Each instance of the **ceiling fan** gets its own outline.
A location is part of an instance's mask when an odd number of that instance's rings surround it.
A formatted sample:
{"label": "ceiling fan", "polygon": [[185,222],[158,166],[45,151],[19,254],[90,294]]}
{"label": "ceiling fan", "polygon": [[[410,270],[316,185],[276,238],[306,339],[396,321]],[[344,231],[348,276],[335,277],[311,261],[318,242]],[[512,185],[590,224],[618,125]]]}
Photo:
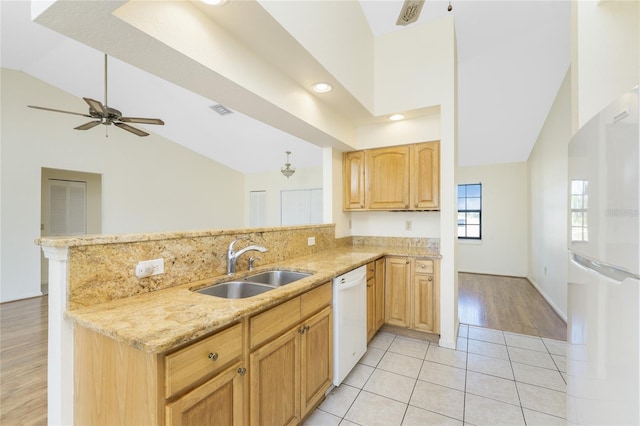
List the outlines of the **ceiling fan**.
{"label": "ceiling fan", "polygon": [[107,55],[105,54],[104,64],[105,76],[105,99],[104,104],[99,101],[89,98],[83,98],[85,102],[89,105],[89,113],[79,113],[38,106],[28,105],[31,108],[76,115],[94,119],[73,129],[78,130],[88,130],[100,124],[108,126],[112,124],[122,129],[130,132],[138,136],[148,136],[148,133],[125,123],[138,123],[145,124],[164,125],[164,120],[153,118],[123,117],[121,112],[114,108],[109,107],[107,101]]}

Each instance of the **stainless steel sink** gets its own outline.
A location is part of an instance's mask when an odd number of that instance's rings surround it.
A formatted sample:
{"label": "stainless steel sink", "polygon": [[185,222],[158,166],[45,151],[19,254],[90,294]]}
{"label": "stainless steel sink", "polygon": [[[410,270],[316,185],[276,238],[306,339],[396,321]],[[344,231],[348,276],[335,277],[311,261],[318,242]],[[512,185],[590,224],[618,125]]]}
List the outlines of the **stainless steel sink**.
{"label": "stainless steel sink", "polygon": [[250,297],[258,295],[274,289],[276,287],[258,283],[243,281],[232,281],[221,283],[195,291],[196,292],[217,297],[231,299],[237,299]]}
{"label": "stainless steel sink", "polygon": [[311,276],[313,274],[286,270],[269,270],[248,276],[244,280],[248,282],[252,282],[261,283],[276,287],[282,286],[301,279]]}
{"label": "stainless steel sink", "polygon": [[248,276],[244,279],[224,282],[197,290],[198,293],[229,299],[236,299],[252,297],[304,278],[311,276],[313,274],[301,272],[285,270],[268,270]]}

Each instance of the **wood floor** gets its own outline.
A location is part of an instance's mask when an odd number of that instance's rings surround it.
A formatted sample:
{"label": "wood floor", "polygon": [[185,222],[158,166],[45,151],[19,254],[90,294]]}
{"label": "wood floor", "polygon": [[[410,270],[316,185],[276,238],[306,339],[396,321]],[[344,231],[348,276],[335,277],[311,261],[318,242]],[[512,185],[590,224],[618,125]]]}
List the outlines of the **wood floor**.
{"label": "wood floor", "polygon": [[562,340],[566,340],[566,323],[560,318],[546,301],[527,279],[522,278],[462,273],[458,274],[458,314],[461,323],[512,332]]}
{"label": "wood floor", "polygon": [[[47,322],[48,300],[47,296],[0,304],[0,426],[26,425],[47,425]],[[526,279],[459,273],[459,315],[461,323],[520,333],[566,340],[566,325]]]}
{"label": "wood floor", "polygon": [[0,304],[0,425],[5,426],[30,425],[47,425],[47,391],[48,297],[39,297],[19,301]]}

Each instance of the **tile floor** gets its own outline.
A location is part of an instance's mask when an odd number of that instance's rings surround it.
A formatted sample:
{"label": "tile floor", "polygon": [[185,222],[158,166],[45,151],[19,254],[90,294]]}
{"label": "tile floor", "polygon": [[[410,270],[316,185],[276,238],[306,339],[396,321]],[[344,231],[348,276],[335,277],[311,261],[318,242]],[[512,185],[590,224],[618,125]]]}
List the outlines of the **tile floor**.
{"label": "tile floor", "polygon": [[332,390],[323,402],[305,422],[306,426],[357,425],[545,425],[565,425],[566,381],[565,342],[471,326],[461,325],[457,350],[441,348],[436,344],[382,332],[375,336],[369,345],[366,353],[340,387]]}

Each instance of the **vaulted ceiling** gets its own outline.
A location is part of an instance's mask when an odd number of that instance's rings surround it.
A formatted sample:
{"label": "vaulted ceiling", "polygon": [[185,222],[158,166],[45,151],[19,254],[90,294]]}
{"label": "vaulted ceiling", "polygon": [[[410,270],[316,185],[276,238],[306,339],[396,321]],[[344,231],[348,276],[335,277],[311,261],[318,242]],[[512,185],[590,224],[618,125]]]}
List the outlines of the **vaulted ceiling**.
{"label": "vaulted ceiling", "polygon": [[[109,102],[128,116],[162,117],[167,122],[163,127],[146,126],[145,130],[154,132],[237,170],[247,173],[278,169],[284,162],[284,150],[293,151],[292,161],[296,167],[320,165],[322,156],[319,145],[332,145],[344,150],[348,147],[308,126],[289,133],[277,128],[283,111],[274,111],[274,117],[264,117],[242,102],[243,96],[240,90],[221,93],[190,90],[187,71],[183,82],[170,82],[162,76],[162,68],[169,68],[172,57],[147,58],[141,53],[129,57],[125,51],[143,51],[145,46],[136,44],[136,37],[126,26],[111,15],[111,11],[127,2],[86,2],[83,16],[50,16],[46,23],[56,31],[31,21],[30,2],[0,2],[2,25],[1,66],[23,71],[78,97],[78,112],[86,110],[82,97],[103,98],[102,50],[112,55],[109,64]],[[417,26],[441,19],[450,13],[454,15],[458,46],[458,133],[460,166],[526,161],[569,65],[570,55],[570,1],[452,1],[453,11],[447,12],[448,1],[427,0]],[[405,29],[394,24],[403,0],[361,0],[360,5],[373,37]],[[331,101],[342,114],[347,108],[352,116],[377,120],[347,93]],[[274,56],[285,48],[278,41],[287,41],[282,28],[273,28],[264,42],[274,44]],[[234,114],[219,116],[209,107],[221,101],[233,110]],[[317,62],[298,63],[301,75]],[[71,128],[82,123],[72,116],[65,117]],[[83,19],[83,25],[70,26],[64,21]],[[203,11],[208,7],[195,2]],[[154,67],[158,72],[147,72]]]}

